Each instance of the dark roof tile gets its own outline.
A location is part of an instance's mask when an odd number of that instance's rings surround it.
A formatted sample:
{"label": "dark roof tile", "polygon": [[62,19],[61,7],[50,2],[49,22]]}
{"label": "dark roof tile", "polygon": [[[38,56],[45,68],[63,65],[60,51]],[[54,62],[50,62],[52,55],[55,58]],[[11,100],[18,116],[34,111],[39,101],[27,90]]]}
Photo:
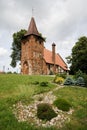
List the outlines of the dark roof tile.
{"label": "dark roof tile", "polygon": [[27,33],[26,32],[25,36],[32,35],[32,34],[35,35],[40,36],[39,32],[38,32],[34,18],[35,17],[32,17],[29,25]]}

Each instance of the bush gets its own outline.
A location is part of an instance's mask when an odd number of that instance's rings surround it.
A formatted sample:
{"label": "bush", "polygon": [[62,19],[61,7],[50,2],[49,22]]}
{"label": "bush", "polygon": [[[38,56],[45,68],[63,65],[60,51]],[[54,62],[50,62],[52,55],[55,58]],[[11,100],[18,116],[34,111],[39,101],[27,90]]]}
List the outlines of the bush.
{"label": "bush", "polygon": [[48,86],[48,82],[42,82],[41,81],[40,86],[47,87]]}
{"label": "bush", "polygon": [[[75,74],[76,83],[78,83],[78,82],[82,82],[82,84],[78,84],[82,86],[84,86],[87,87],[87,75],[80,70],[78,72],[76,72],[76,74]],[[79,79],[79,77],[83,77]],[[83,83],[84,85],[82,85]],[[83,79],[82,78],[83,78]],[[79,81],[78,81],[79,80]]]}
{"label": "bush", "polygon": [[67,75],[67,73],[61,73],[56,75],[57,77],[61,77],[65,79],[66,79]]}
{"label": "bush", "polygon": [[40,103],[42,104],[38,104],[37,107],[37,116],[39,119],[46,120],[50,120],[55,117],[57,116],[57,115],[50,105],[46,103]]}
{"label": "bush", "polygon": [[58,99],[54,101],[54,105],[59,109],[63,111],[69,111],[71,106],[69,102],[68,102],[64,99]]}
{"label": "bush", "polygon": [[85,73],[83,76],[85,84],[85,87],[87,87],[87,75]]}
{"label": "bush", "polygon": [[63,84],[64,80],[64,78],[60,77],[56,77],[54,80],[55,83],[59,84]]}
{"label": "bush", "polygon": [[84,78],[82,77],[78,77],[76,83],[76,85],[85,86]]}
{"label": "bush", "polygon": [[75,75],[74,78],[77,79],[79,77],[83,77],[83,72],[80,70],[78,70]]}
{"label": "bush", "polygon": [[67,78],[66,79],[64,83],[64,85],[73,85],[74,83],[73,79],[69,77]]}
{"label": "bush", "polygon": [[40,83],[37,81],[36,81],[31,84],[37,85]]}

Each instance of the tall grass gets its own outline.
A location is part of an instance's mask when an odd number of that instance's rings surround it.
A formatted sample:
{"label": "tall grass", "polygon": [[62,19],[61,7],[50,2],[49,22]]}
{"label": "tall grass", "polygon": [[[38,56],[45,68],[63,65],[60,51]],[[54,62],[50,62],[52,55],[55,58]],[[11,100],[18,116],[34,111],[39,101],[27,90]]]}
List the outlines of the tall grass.
{"label": "tall grass", "polygon": [[[10,75],[6,74],[8,75],[0,75],[0,98],[4,98],[13,97],[24,95],[28,96],[28,97],[33,95],[34,94],[39,93],[37,92],[42,91],[39,89],[42,89],[43,93],[45,91],[49,91],[49,87],[45,88],[41,88],[38,84],[38,86],[37,86],[33,84],[32,83],[36,81],[43,82],[41,81],[46,81],[50,82],[52,79],[52,77],[46,76],[30,76],[16,75],[8,74]],[[50,87],[53,87],[53,85],[50,85]]]}

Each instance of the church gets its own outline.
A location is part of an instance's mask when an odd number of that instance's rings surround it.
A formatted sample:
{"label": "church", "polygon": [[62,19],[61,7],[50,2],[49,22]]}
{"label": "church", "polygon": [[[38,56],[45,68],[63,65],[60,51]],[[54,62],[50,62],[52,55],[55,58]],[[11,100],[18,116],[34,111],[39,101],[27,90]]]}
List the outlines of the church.
{"label": "church", "polygon": [[32,17],[26,34],[25,34],[21,43],[21,74],[34,75],[47,75],[52,73],[54,74],[59,73],[63,73],[68,71],[68,69],[67,65],[64,61],[60,55],[55,52],[56,48],[55,50],[56,45],[54,42],[52,45],[52,51],[45,48],[44,44],[45,40],[42,36],[38,31],[34,17]]}

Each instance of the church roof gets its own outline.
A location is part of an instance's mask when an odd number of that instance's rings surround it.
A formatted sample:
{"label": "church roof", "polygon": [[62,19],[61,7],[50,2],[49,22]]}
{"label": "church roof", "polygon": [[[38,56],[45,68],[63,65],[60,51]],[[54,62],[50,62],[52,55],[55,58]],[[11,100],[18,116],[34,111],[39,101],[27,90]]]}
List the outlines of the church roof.
{"label": "church roof", "polygon": [[[27,33],[26,32],[25,36],[33,35],[37,36],[43,40],[44,42],[44,39],[40,34],[38,31],[34,18],[35,17],[32,17],[29,25]],[[55,65],[57,65],[64,69],[64,70],[68,70],[67,66],[63,59],[62,58],[59,54],[55,54]],[[54,64],[52,60],[52,51],[48,50],[45,48],[44,49],[44,58],[46,62],[47,63]]]}
{"label": "church roof", "polygon": [[[55,65],[57,65],[64,69],[64,70],[68,70],[68,68],[66,64],[62,58],[59,54],[55,54]],[[54,64],[52,60],[52,51],[48,50],[49,49],[44,48],[44,58],[46,62],[47,63]]]}
{"label": "church roof", "polygon": [[37,29],[36,23],[35,22],[34,17],[32,17],[29,25],[27,33],[26,32],[25,36],[32,35],[32,34],[37,36],[41,37]]}

